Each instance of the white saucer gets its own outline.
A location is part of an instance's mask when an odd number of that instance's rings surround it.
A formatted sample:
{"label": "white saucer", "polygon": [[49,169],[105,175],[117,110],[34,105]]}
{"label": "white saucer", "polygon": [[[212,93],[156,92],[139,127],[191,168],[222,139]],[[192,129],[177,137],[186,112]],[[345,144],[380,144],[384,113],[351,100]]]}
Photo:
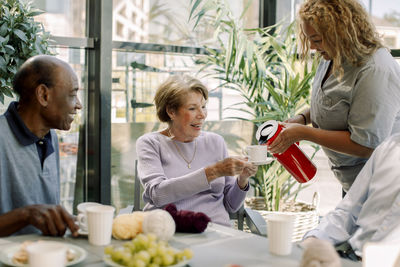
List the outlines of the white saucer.
{"label": "white saucer", "polygon": [[81,229],[79,229],[78,232],[79,235],[86,236],[88,235],[88,232]]}
{"label": "white saucer", "polygon": [[251,161],[251,163],[253,163],[255,165],[265,165],[270,163],[275,160],[273,159],[275,158],[268,158],[264,161]]}

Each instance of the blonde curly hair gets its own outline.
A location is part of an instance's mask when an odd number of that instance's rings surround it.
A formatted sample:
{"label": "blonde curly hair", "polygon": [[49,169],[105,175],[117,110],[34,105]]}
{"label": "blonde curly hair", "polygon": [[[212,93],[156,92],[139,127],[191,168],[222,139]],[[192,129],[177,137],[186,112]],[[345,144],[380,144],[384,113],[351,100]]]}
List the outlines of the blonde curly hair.
{"label": "blonde curly hair", "polygon": [[314,28],[317,33],[321,36],[325,50],[333,61],[332,73],[340,79],[342,78],[344,73],[342,65],[343,61],[355,66],[360,66],[378,49],[383,47],[380,37],[370,19],[369,15],[357,0],[309,0],[303,3],[298,13],[298,35],[300,43],[301,55],[304,60],[310,53],[310,46],[301,24],[306,23]]}

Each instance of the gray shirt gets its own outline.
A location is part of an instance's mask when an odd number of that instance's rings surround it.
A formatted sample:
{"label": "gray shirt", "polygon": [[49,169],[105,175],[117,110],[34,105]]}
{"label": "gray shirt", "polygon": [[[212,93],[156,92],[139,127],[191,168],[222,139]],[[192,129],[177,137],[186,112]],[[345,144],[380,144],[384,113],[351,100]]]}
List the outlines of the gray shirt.
{"label": "gray shirt", "polygon": [[[8,212],[14,209],[33,204],[59,204],[60,198],[59,152],[57,136],[54,130],[51,130],[51,135],[54,152],[47,156],[44,160],[42,167],[36,144],[22,145],[14,134],[10,128],[5,116],[1,114],[0,119],[0,209],[0,214]],[[40,231],[32,226],[28,226],[17,232],[17,234],[40,233]]]}
{"label": "gray shirt", "polygon": [[[350,139],[361,145],[371,148],[377,147],[384,139],[392,134],[400,131],[400,66],[385,48],[380,48],[363,66],[357,67],[344,64],[344,76],[340,82],[332,74],[321,87],[321,83],[330,63],[322,58],[314,79],[311,103],[311,120],[314,127],[329,130],[348,130],[351,134]],[[361,158],[340,153],[323,147],[324,152],[328,156],[331,167],[335,175],[341,183],[345,191],[347,191],[368,159]]]}
{"label": "gray shirt", "polygon": [[[178,210],[191,210],[197,212],[203,212],[211,218],[212,222],[225,225],[230,226],[229,216],[228,212],[234,212],[238,210],[242,204],[246,195],[248,188],[241,190],[238,185],[236,177],[228,176],[220,177],[208,183],[204,168],[221,160],[228,156],[226,146],[223,138],[215,133],[207,132],[201,132],[200,136],[191,142],[185,143],[173,140],[169,137],[165,136],[158,132],[154,132],[143,135],[137,140],[136,147],[139,158],[138,163],[138,174],[145,189],[143,196],[146,203],[145,210],[157,208],[161,208],[170,203],[176,204]],[[189,158],[195,153],[190,169],[179,153],[173,142],[178,146],[182,154]]]}

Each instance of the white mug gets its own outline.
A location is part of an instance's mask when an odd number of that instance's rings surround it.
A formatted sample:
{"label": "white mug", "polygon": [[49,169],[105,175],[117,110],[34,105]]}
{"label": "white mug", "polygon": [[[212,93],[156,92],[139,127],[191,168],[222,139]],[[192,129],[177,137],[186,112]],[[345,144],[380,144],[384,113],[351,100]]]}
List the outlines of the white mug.
{"label": "white mug", "polygon": [[244,155],[248,157],[250,163],[251,162],[263,162],[267,160],[268,153],[267,146],[263,145],[252,145],[244,148],[243,151]]}
{"label": "white mug", "polygon": [[87,220],[86,209],[89,207],[102,205],[102,204],[94,202],[83,202],[79,204],[78,203],[77,208],[78,212],[77,221],[79,225],[80,230],[87,232],[88,230]]}
{"label": "white mug", "polygon": [[267,237],[269,242],[268,247],[269,245],[269,251],[274,254],[279,255],[290,255],[292,248],[292,237],[294,224],[295,216],[290,214],[277,213],[275,214],[270,214],[266,216],[267,222]]}
{"label": "white mug", "polygon": [[111,241],[112,229],[113,220],[115,208],[111,206],[105,205],[99,206],[91,206],[86,209],[88,228],[88,235],[89,243],[93,245],[100,246],[108,245]]}
{"label": "white mug", "polygon": [[28,267],[62,267],[66,266],[67,259],[66,257],[67,249],[65,245],[59,242],[49,241],[39,241],[28,245],[26,249],[28,253]]}

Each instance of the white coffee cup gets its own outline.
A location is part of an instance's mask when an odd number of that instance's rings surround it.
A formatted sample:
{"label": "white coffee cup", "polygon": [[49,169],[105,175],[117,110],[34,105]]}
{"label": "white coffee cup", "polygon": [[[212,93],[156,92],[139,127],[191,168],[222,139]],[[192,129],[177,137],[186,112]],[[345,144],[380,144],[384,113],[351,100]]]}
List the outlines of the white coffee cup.
{"label": "white coffee cup", "polygon": [[269,251],[274,254],[281,255],[290,255],[292,248],[292,237],[295,215],[276,213],[278,214],[270,214],[266,216],[267,222],[267,237],[269,241]]}
{"label": "white coffee cup", "polygon": [[102,204],[94,202],[84,202],[79,204],[78,203],[77,208],[78,212],[77,221],[79,225],[80,230],[86,232],[88,231],[87,220],[86,209],[89,207],[102,205]]}
{"label": "white coffee cup", "polygon": [[252,145],[244,148],[243,151],[244,155],[248,157],[250,163],[251,162],[263,162],[267,160],[268,153],[267,146],[263,145]]}
{"label": "white coffee cup", "polygon": [[87,219],[88,227],[88,235],[89,243],[93,245],[102,246],[107,245],[111,242],[112,226],[115,208],[111,206],[105,205],[99,206],[93,206],[86,208]]}
{"label": "white coffee cup", "polygon": [[33,267],[62,267],[66,266],[67,259],[66,257],[67,249],[66,245],[59,242],[49,241],[39,241],[32,244],[28,245],[26,249],[28,253],[28,266]]}

